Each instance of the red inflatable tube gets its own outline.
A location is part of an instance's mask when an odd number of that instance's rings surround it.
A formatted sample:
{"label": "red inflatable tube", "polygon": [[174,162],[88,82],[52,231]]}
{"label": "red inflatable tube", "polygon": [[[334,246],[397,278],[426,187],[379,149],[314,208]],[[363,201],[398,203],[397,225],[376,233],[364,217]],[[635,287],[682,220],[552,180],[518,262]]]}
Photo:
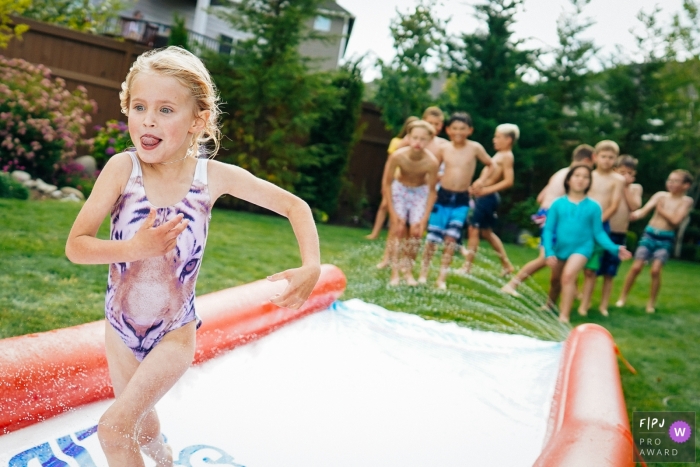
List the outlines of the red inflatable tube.
{"label": "red inflatable tube", "polygon": [[543,450],[534,467],[634,467],[633,453],[634,447],[622,391],[614,343],[609,332],[602,327],[594,324],[585,324],[575,328],[565,343]]}
{"label": "red inflatable tube", "polygon": [[[0,340],[0,434],[8,433],[64,412],[78,406],[113,396],[104,349],[104,320],[68,328]],[[310,297],[300,310],[281,309],[268,301],[271,297],[285,288],[286,281],[273,282],[262,280],[206,295],[197,298],[196,306],[203,323],[197,333],[196,363],[201,363],[224,351],[265,335],[282,325],[300,317],[326,308],[342,294],[346,285],[346,278],[340,269],[331,265],[323,265],[321,276]]]}

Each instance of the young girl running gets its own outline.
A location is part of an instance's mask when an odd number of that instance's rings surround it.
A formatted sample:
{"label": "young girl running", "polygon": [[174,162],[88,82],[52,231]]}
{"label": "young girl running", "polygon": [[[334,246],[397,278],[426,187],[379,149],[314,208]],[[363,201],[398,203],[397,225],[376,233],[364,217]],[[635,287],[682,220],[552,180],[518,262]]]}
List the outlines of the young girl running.
{"label": "young girl running", "polygon": [[[309,296],[320,274],[319,242],[310,209],[303,200],[237,167],[197,156],[206,152],[205,143],[216,153],[219,143],[217,95],[208,72],[200,60],[184,49],[171,47],[145,53],[136,60],[128,73],[120,94],[122,112],[128,117],[129,134],[136,147],[111,158],[97,179],[94,189],[75,220],[66,245],[66,254],[72,262],[84,264],[110,264],[105,306],[106,319],[105,344],[110,375],[116,399],[99,421],[98,436],[110,466],[145,466],[140,450],[153,459],[158,466],[173,466],[172,452],[160,433],[160,425],[154,406],[191,365],[195,350],[195,331],[200,322],[195,310],[194,290],[206,240],[212,205],[222,194],[229,194],[267,208],[289,218],[298,241],[303,265],[271,276],[269,280],[288,280],[287,289],[270,300],[280,307],[299,308]],[[111,212],[110,240],[97,239],[96,233],[105,216]]]}
{"label": "young girl running", "polygon": [[547,263],[552,269],[551,283],[553,288],[561,281],[560,321],[569,322],[570,312],[576,292],[576,278],[593,253],[595,243],[624,260],[631,258],[631,254],[625,247],[614,244],[603,230],[602,219],[602,210],[599,204],[586,196],[590,188],[592,169],[585,165],[574,165],[567,174],[564,183],[567,195],[557,199],[550,205],[543,233],[543,244]]}

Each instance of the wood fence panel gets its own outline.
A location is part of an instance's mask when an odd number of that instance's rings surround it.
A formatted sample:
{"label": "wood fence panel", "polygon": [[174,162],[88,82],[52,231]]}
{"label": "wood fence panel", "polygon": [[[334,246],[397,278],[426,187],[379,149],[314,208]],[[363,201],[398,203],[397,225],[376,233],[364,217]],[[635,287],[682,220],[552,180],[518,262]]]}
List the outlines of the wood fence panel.
{"label": "wood fence panel", "polygon": [[23,18],[14,17],[15,23],[27,24],[30,29],[19,39],[11,40],[8,47],[0,50],[0,54],[10,58],[20,58],[34,64],[42,64],[51,69],[53,75],[65,79],[68,90],[73,90],[80,84],[87,89],[89,97],[97,102],[98,112],[92,116],[93,122],[87,129],[89,138],[94,132],[93,125],[102,125],[109,119],[126,120],[120,111],[118,92],[129,68],[137,56],[151,48],[129,41],[122,41],[103,36],[82,33],[58,26]]}

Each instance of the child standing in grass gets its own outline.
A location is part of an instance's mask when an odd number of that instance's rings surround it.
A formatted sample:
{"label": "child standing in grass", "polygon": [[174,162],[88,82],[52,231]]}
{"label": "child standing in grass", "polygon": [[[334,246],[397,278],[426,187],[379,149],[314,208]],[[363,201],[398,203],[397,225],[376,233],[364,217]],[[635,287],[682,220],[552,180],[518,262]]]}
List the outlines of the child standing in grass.
{"label": "child standing in grass", "polygon": [[[116,399],[98,422],[98,436],[110,466],[144,467],[141,451],[153,459],[158,466],[173,466],[172,452],[160,432],[160,425],[154,406],[191,365],[195,350],[195,332],[200,322],[195,311],[194,290],[206,240],[211,207],[218,196],[229,194],[265,207],[289,218],[300,246],[303,266],[270,276],[270,280],[288,280],[287,290],[270,300],[279,306],[298,309],[308,298],[320,274],[319,243],[311,211],[303,200],[237,167],[198,157],[208,143],[218,150],[219,138],[217,96],[209,73],[198,58],[181,48],[171,47],[142,54],[131,67],[120,93],[122,111],[128,118],[129,133],[136,148],[112,157],[101,172],[91,194],[75,220],[66,245],[66,254],[72,262],[84,264],[110,264],[105,305],[105,346],[110,375]],[[110,240],[97,239],[96,234],[105,216],[111,213]]]}
{"label": "child standing in grass", "polygon": [[661,270],[671,254],[675,238],[675,230],[688,215],[693,205],[693,199],[686,194],[693,181],[692,177],[689,172],[681,169],[672,171],[666,182],[667,191],[656,192],[642,208],[631,213],[630,220],[638,220],[644,218],[654,208],[654,214],[645,229],[634,256],[634,261],[627,276],[619,299],[616,303],[617,308],[624,306],[628,295],[637,277],[647,262],[651,262],[651,287],[650,296],[646,306],[646,312],[651,313],[655,312],[655,307],[661,283]]}
{"label": "child standing in grass", "polygon": [[[437,158],[425,148],[434,136],[434,128],[427,122],[420,120],[410,123],[408,131],[410,146],[399,149],[390,155],[385,166],[383,178],[383,193],[388,201],[390,217],[390,253],[391,273],[390,286],[397,286],[400,282],[400,271],[404,274],[407,284],[413,286],[417,285],[412,270],[422,234],[425,228],[436,197],[436,182],[439,163]],[[399,171],[398,177],[394,178],[397,167]]]}
{"label": "child standing in grass", "polygon": [[[615,213],[610,218],[610,231],[609,236],[613,243],[625,246],[630,218],[630,213],[640,208],[642,203],[642,188],[640,184],[634,183],[638,161],[630,155],[621,155],[616,159],[614,167],[615,172],[623,176],[625,181],[625,186],[622,198]],[[597,275],[603,277],[603,286],[601,300],[599,307],[601,315],[608,316],[608,306],[614,278],[617,274],[620,263],[618,256],[605,251]]]}
{"label": "child standing in grass", "polygon": [[559,321],[569,322],[570,312],[576,292],[576,278],[593,254],[595,244],[597,243],[606,250],[619,256],[621,260],[629,259],[631,255],[624,246],[615,245],[606,234],[602,225],[602,210],[599,204],[586,196],[591,186],[591,168],[584,165],[572,166],[563,182],[567,194],[553,202],[548,212],[543,234],[543,242],[547,264],[552,268],[552,281],[560,281],[562,286]]}

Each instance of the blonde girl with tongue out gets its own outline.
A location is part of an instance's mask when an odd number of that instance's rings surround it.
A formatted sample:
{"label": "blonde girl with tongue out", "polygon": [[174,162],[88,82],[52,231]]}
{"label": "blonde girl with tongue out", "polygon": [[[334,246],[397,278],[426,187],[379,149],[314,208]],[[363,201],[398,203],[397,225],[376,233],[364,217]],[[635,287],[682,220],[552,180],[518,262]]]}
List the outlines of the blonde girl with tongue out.
{"label": "blonde girl with tongue out", "polygon": [[[170,47],[142,54],[132,65],[120,92],[122,112],[128,117],[129,132],[135,148],[113,156],[101,172],[89,197],[75,220],[66,245],[66,255],[73,262],[83,264],[109,264],[108,284],[105,302],[105,344],[109,370],[116,400],[99,420],[98,437],[110,466],[144,467],[142,452],[153,459],[158,466],[173,466],[173,456],[161,433],[155,405],[191,365],[195,351],[195,331],[201,322],[195,310],[194,291],[206,241],[212,205],[219,196],[229,194],[277,212],[290,220],[300,248],[302,266],[269,276],[269,281],[287,280],[287,288],[270,301],[282,307],[299,308],[309,296],[320,274],[319,242],[311,211],[304,201],[240,168],[199,156],[215,155],[219,147],[218,98],[209,73],[199,59],[182,48]],[[96,239],[98,229],[107,214],[111,217],[110,239]]]}

